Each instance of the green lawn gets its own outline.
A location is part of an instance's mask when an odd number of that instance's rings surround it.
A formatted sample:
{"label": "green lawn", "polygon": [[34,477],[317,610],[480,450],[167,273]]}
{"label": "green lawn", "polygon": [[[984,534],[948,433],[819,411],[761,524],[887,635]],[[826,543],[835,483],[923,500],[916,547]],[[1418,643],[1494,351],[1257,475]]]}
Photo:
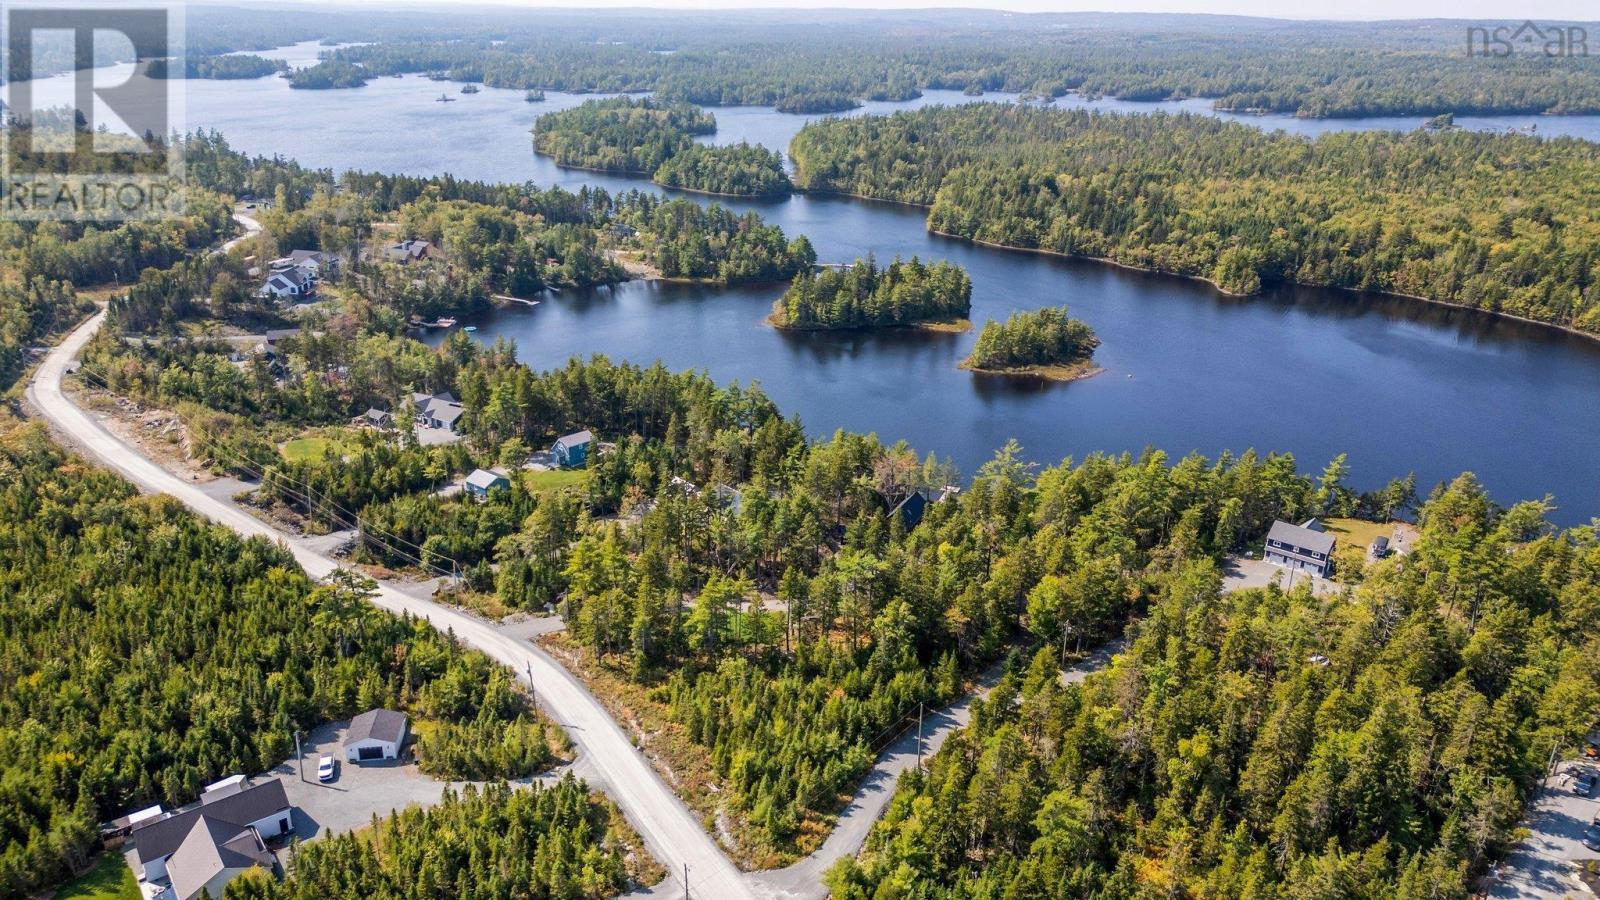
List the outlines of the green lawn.
{"label": "green lawn", "polygon": [[1349,518],[1330,518],[1322,521],[1329,533],[1334,535],[1340,546],[1357,546],[1364,552],[1377,536],[1390,537],[1394,530],[1395,525],[1372,522]]}
{"label": "green lawn", "polygon": [[524,486],[531,492],[539,494],[582,486],[587,482],[588,470],[578,469],[553,469],[544,471],[525,470],[522,474]]}
{"label": "green lawn", "polygon": [[309,435],[293,439],[284,443],[281,448],[282,455],[290,462],[317,462],[322,461],[325,451],[331,448],[338,452],[341,446],[335,438],[321,435]]}
{"label": "green lawn", "polygon": [[134,875],[120,854],[109,852],[102,854],[94,867],[80,878],[58,889],[54,895],[54,900],[141,900],[141,895]]}

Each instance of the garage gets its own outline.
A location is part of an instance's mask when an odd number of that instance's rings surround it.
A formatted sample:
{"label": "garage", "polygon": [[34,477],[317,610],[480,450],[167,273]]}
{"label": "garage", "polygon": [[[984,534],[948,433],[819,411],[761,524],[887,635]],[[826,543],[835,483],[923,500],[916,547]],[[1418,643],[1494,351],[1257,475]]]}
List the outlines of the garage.
{"label": "garage", "polygon": [[408,734],[408,721],[405,714],[394,710],[374,709],[363,713],[352,719],[343,742],[348,762],[367,763],[398,759]]}

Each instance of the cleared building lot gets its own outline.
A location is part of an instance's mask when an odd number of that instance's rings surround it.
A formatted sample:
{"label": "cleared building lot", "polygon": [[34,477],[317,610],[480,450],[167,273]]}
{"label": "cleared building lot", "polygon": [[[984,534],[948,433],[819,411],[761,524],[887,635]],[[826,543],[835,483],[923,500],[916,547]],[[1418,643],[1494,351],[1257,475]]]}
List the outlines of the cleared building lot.
{"label": "cleared building lot", "polygon": [[[439,802],[446,787],[462,788],[466,782],[443,782],[422,773],[406,750],[400,760],[376,761],[357,764],[345,762],[342,744],[349,722],[343,721],[323,725],[307,736],[302,736],[304,780],[299,763],[292,758],[268,773],[283,781],[290,805],[294,807],[293,835],[301,841],[369,826],[374,813],[380,818],[411,805],[432,806]],[[317,762],[324,754],[333,756],[338,762],[337,778],[325,784],[317,780]]]}

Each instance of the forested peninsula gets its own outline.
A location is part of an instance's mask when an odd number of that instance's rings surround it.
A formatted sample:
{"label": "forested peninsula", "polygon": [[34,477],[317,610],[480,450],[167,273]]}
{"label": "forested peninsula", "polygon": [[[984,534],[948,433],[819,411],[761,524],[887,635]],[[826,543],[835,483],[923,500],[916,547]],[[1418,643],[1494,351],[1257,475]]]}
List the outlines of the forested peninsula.
{"label": "forested peninsula", "polygon": [[694,137],[716,132],[715,116],[686,103],[622,97],[603,100],[589,100],[577,107],[543,115],[534,124],[535,151],[552,157],[559,165],[604,171],[650,175],[655,182],[666,186],[706,193],[749,196],[785,196],[792,188],[778,153],[746,143],[728,146],[696,145]]}
{"label": "forested peninsula", "polygon": [[1278,283],[1382,291],[1503,313],[1600,335],[1600,307],[1591,288],[1600,265],[1600,223],[1587,186],[1600,181],[1600,147],[1586,141],[1470,132],[1345,132],[1308,139],[1192,115],[1122,115],[1010,105],[976,104],[813,123],[800,131],[790,147],[800,187],[927,205],[929,229],[986,243],[1087,257],[1206,279],[1228,293],[1251,294]]}

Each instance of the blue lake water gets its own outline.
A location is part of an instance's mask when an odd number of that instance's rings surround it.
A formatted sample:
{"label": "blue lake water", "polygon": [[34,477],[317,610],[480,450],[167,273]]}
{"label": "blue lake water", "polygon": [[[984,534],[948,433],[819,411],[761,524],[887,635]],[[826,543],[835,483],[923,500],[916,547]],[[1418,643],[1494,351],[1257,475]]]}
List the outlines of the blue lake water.
{"label": "blue lake water", "polygon": [[[1414,470],[1425,487],[1468,469],[1477,473],[1502,503],[1554,494],[1560,522],[1588,521],[1600,508],[1600,343],[1539,326],[1408,300],[1321,289],[1282,289],[1251,299],[1224,298],[1202,283],[1097,264],[987,248],[929,235],[919,209],[800,194],[782,201],[730,203],[811,238],[824,260],[917,255],[960,263],[973,275],[975,321],[1063,302],[1100,333],[1105,374],[1072,385],[978,376],[955,368],[974,340],[974,334],[783,335],[760,323],[782,286],[720,288],[636,282],[599,290],[556,292],[538,307],[499,311],[476,323],[480,340],[511,339],[534,367],[557,366],[576,353],[702,369],[721,381],[756,382],[820,437],[842,426],[951,456],[969,473],[1011,436],[1040,461],[1157,447],[1175,453],[1254,449],[1293,452],[1304,468],[1318,469],[1335,454],[1348,451],[1356,485],[1367,488]],[[529,130],[538,114],[579,104],[586,96],[549,92],[544,103],[526,103],[521,91],[492,89],[461,96],[458,85],[411,77],[378,79],[356,90],[291,91],[284,81],[192,82],[187,87],[188,126],[218,129],[242,151],[289,156],[312,166],[458,176],[493,181],[656,190],[645,181],[561,169],[531,152]],[[717,109],[717,143],[749,140],[782,150],[807,117],[739,106]],[[1600,138],[1600,117],[1505,117],[1457,120],[1462,126],[1505,129],[1537,124],[1537,134]],[[1229,116],[1254,125],[1306,134],[1341,128],[1416,128],[1422,119],[1305,120],[1284,116]],[[1010,102],[1010,96],[931,92],[914,102],[870,104],[855,114],[914,108],[931,103]],[[1208,100],[1150,104],[1066,97],[1056,103],[1112,110],[1184,109],[1211,114]],[[277,51],[300,65],[315,58],[314,44]],[[459,100],[439,104],[441,89]]]}

